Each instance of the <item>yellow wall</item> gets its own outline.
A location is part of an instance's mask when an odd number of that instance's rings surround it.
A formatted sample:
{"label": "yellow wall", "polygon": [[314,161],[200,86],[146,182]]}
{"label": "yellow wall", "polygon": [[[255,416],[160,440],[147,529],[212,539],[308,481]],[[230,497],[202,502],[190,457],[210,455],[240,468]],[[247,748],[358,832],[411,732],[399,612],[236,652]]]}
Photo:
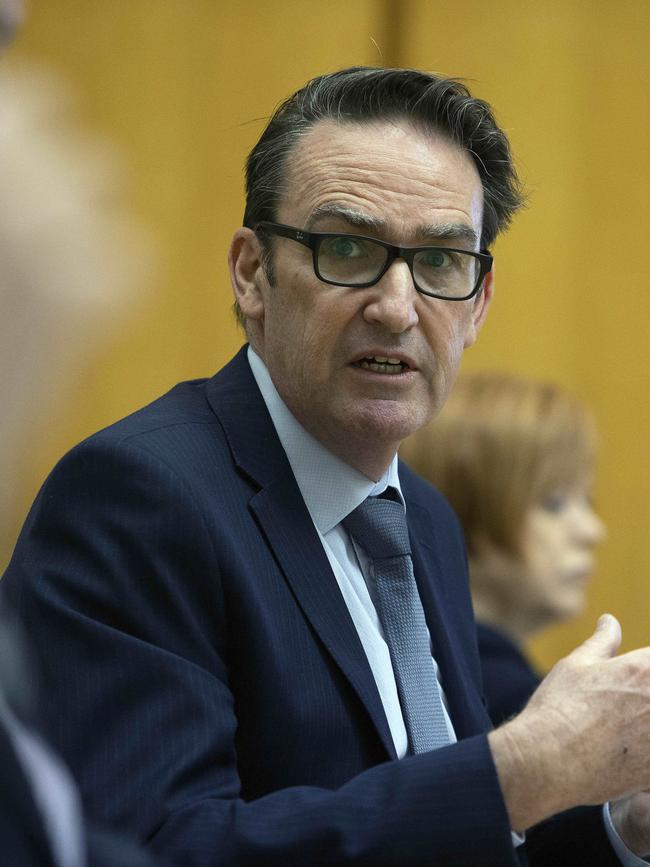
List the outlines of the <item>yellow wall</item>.
{"label": "yellow wall", "polygon": [[225,263],[228,241],[242,214],[242,162],[272,106],[310,76],[335,67],[360,63],[418,66],[468,78],[473,91],[491,101],[511,137],[531,204],[496,247],[497,295],[485,332],[466,360],[467,368],[495,367],[559,380],[591,402],[603,436],[597,500],[610,531],[586,617],[545,637],[534,650],[545,665],[585,636],[596,614],[607,607],[623,619],[627,648],[650,639],[650,462],[648,458],[650,348],[645,334],[650,317],[645,209],[650,171],[647,156],[650,5],[644,0],[546,0],[466,0],[465,4],[410,0],[299,0],[120,0],[111,4],[76,0],[50,0],[34,5],[29,22],[10,54],[48,62],[70,77],[81,96],[82,114],[89,125],[119,142],[131,167],[132,206],[158,231],[167,265],[145,307],[141,306],[111,345],[79,371],[74,393],[26,447],[24,477],[6,551],[41,480],[58,456],[80,437],[149,400],[179,379],[212,373],[242,342],[229,310],[230,294]]}

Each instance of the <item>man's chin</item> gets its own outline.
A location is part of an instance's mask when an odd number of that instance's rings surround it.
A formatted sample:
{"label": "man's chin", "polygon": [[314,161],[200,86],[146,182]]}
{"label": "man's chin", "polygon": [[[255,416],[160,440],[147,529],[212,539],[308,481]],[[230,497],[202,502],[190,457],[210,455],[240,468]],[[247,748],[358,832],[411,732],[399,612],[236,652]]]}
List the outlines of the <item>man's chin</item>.
{"label": "man's chin", "polygon": [[352,435],[364,436],[376,443],[394,443],[396,447],[402,441],[419,429],[428,419],[427,413],[394,400],[362,400],[357,402],[350,408],[343,424]]}

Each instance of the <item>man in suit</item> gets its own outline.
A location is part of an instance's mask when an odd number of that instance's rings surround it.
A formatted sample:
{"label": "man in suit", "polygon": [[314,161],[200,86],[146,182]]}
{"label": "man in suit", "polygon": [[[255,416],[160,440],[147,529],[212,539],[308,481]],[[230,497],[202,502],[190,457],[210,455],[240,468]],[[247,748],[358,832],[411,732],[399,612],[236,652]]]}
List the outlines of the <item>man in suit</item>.
{"label": "man in suit", "polygon": [[[314,80],[280,107],[248,160],[246,226],[235,233],[230,253],[231,279],[249,344],[214,378],[181,384],[155,403],[82,443],[58,464],[31,510],[6,577],[7,590],[38,638],[49,686],[46,707],[52,737],[77,775],[89,810],[182,865],[362,864],[509,865],[531,865],[637,864],[650,847],[649,800],[640,791],[650,784],[650,662],[648,650],[613,659],[619,637],[616,620],[604,617],[594,636],[555,669],[520,716],[491,734],[484,709],[462,538],[453,515],[438,493],[396,461],[399,442],[439,410],[452,384],[463,350],[476,340],[494,291],[488,246],[521,202],[506,140],[487,107],[455,82],[408,70],[350,69]],[[422,748],[412,719],[414,691],[407,687],[377,578],[382,568],[349,520],[371,499],[386,493],[408,527],[416,609],[424,613],[417,629],[418,647],[426,631],[426,669],[418,668],[438,715],[437,748]],[[618,798],[610,807],[551,816],[578,804],[598,804]]]}

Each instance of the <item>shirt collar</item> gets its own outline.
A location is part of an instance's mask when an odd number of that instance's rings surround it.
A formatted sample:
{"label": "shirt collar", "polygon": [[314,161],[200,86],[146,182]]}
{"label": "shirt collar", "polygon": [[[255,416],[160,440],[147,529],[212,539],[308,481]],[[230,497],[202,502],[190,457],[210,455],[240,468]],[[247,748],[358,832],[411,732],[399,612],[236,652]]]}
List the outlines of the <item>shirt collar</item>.
{"label": "shirt collar", "polygon": [[248,351],[248,361],[281,443],[285,451],[305,503],[315,525],[324,536],[369,496],[378,495],[390,486],[398,491],[400,499],[404,503],[399,481],[397,454],[379,480],[374,482],[330,452],[298,422],[281,398],[276,389],[266,366],[250,345]]}

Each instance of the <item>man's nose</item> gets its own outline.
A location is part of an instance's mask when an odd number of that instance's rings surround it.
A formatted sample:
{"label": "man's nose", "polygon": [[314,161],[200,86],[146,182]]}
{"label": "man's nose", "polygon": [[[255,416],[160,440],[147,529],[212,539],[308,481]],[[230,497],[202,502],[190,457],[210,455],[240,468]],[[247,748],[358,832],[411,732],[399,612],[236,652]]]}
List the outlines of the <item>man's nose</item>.
{"label": "man's nose", "polygon": [[419,319],[415,306],[418,295],[407,263],[397,258],[391,265],[378,283],[367,290],[371,293],[364,308],[364,318],[369,322],[383,325],[390,333],[397,334],[405,332],[416,325]]}

